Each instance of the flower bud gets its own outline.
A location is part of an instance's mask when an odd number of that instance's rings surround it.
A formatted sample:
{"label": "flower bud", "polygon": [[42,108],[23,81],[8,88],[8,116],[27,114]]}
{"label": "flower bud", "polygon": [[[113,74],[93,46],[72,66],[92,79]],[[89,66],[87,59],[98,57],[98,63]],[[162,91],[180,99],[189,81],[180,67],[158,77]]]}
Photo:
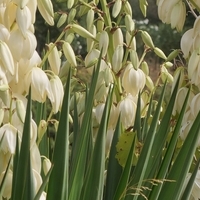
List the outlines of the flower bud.
{"label": "flower bud", "polygon": [[[94,44],[94,40],[90,38],[87,38],[87,52],[90,52],[93,48]],[[91,34],[94,34],[92,35],[96,36],[96,26],[94,25],[92,25],[89,30]]]}
{"label": "flower bud", "polygon": [[10,50],[5,42],[1,41],[0,42],[0,59],[2,63],[4,70],[6,71],[8,70],[12,76],[13,75],[14,75],[15,70],[13,58],[11,53]]}
{"label": "flower bud", "polygon": [[132,16],[131,16],[127,14],[126,13],[125,20],[125,24],[127,31],[131,32],[135,30],[135,24],[132,18]]}
{"label": "flower bud", "polygon": [[86,20],[87,26],[87,30],[91,29],[90,28],[94,23],[94,10],[92,9],[90,9],[87,14]]}
{"label": "flower bud", "polygon": [[105,70],[104,68],[104,76],[105,86],[108,87],[112,82],[113,84],[113,76],[110,68],[106,68]]}
{"label": "flower bud", "polygon": [[24,104],[22,101],[23,100],[17,99],[16,102],[16,107],[17,115],[22,123],[24,123],[25,117],[26,112]]}
{"label": "flower bud", "polygon": [[146,76],[146,86],[150,89],[148,90],[153,91],[154,87],[154,84],[152,80],[149,76]]}
{"label": "flower bud", "polygon": [[74,4],[74,0],[68,0],[67,3],[67,8],[70,9],[71,9]]}
{"label": "flower bud", "polygon": [[38,142],[37,143],[39,144],[43,137],[47,129],[47,122],[45,120],[41,120],[38,127]]}
{"label": "flower bud", "polygon": [[57,28],[59,28],[66,22],[67,18],[67,14],[66,13],[62,13],[62,14],[59,19],[57,23]]}
{"label": "flower bud", "polygon": [[123,46],[119,45],[118,45],[116,49],[115,48],[114,53],[112,57],[112,68],[115,73],[118,73],[119,71],[122,67],[122,63],[124,51]]}
{"label": "flower bud", "polygon": [[146,46],[151,48],[154,49],[155,47],[152,40],[151,36],[145,31],[141,31],[141,35],[142,39]]}
{"label": "flower bud", "polygon": [[113,34],[113,41],[114,49],[117,48],[118,45],[123,45],[123,36],[122,32],[120,28],[117,28]]}
{"label": "flower bud", "polygon": [[173,66],[173,63],[169,62],[165,62],[164,65],[166,68],[169,68]]}
{"label": "flower bud", "polygon": [[38,8],[42,16],[49,25],[53,26],[54,24],[54,15],[53,6],[51,0],[37,0],[37,2]]}
{"label": "flower bud", "polygon": [[9,89],[9,85],[7,84],[3,84],[1,85],[0,86],[0,91],[2,91],[3,92],[8,90]]}
{"label": "flower bud", "polygon": [[133,66],[135,70],[137,70],[139,66],[139,61],[138,56],[136,51],[131,49],[130,52],[130,59]]}
{"label": "flower bud", "polygon": [[149,69],[148,65],[146,61],[143,61],[141,65],[142,70],[145,74],[146,75],[148,76],[149,74]]}
{"label": "flower bud", "polygon": [[44,175],[46,176],[51,167],[51,165],[52,165],[50,160],[49,159],[45,157],[43,161],[43,167]]}
{"label": "flower bud", "polygon": [[71,26],[72,30],[81,36],[85,38],[91,38],[95,40],[95,36],[88,31],[84,28],[81,26],[77,24],[72,24]]}
{"label": "flower bud", "polygon": [[76,15],[76,11],[77,12],[75,8],[72,8],[69,13],[68,16],[67,20],[68,24],[72,22],[74,19]]}
{"label": "flower bud", "polygon": [[125,13],[131,16],[132,18],[132,9],[130,4],[129,1],[125,1],[124,4],[124,9]]}
{"label": "flower bud", "polygon": [[104,58],[107,52],[109,41],[108,33],[106,31],[102,31],[100,34],[99,45],[99,50],[101,51],[102,49],[102,55]]}
{"label": "flower bud", "polygon": [[74,37],[74,33],[68,33],[68,31],[65,35],[65,39],[64,40],[70,44],[73,42],[75,35]]}
{"label": "flower bud", "polygon": [[102,32],[104,28],[104,22],[103,18],[99,18],[97,21],[97,30],[98,32]]}
{"label": "flower bud", "polygon": [[120,0],[115,0],[115,1],[112,11],[112,16],[115,18],[118,16],[121,10],[122,5],[122,1]]}
{"label": "flower bud", "polygon": [[[57,75],[59,74],[61,62],[60,55],[56,46],[55,47],[53,43],[51,43],[47,46],[49,46],[49,48],[51,51],[48,57],[48,61],[53,72]],[[53,49],[50,48],[54,47],[53,48]]]}
{"label": "flower bud", "polygon": [[173,77],[163,65],[162,64],[161,73],[161,78],[164,83],[166,80],[171,83],[173,83],[174,79]]}
{"label": "flower bud", "polygon": [[165,60],[167,59],[167,58],[163,51],[160,49],[156,47],[154,49],[154,53],[161,58]]}
{"label": "flower bud", "polygon": [[147,0],[139,0],[140,6],[140,10],[141,10],[144,17],[146,17],[146,13],[148,4]]}
{"label": "flower bud", "polygon": [[17,9],[16,16],[16,21],[24,37],[25,39],[26,37],[26,33],[28,29],[31,25],[31,15],[30,11],[26,5],[22,10],[19,6]]}
{"label": "flower bud", "polygon": [[63,46],[63,51],[66,58],[70,64],[74,67],[78,66],[77,65],[76,58],[73,50],[71,46],[68,42],[64,42],[62,48]]}

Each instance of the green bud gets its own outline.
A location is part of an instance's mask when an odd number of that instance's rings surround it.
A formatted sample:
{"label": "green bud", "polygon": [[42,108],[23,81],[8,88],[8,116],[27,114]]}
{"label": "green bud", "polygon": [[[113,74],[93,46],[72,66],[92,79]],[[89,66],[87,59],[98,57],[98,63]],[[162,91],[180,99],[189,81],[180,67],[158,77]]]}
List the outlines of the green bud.
{"label": "green bud", "polygon": [[65,36],[65,41],[69,43],[70,45],[74,39],[75,35],[74,37],[74,33],[66,33]]}
{"label": "green bud", "polygon": [[164,65],[165,67],[169,68],[173,66],[173,63],[169,62],[165,62]]}
{"label": "green bud", "polygon": [[161,58],[165,60],[167,59],[167,58],[163,51],[160,49],[156,47],[154,49],[154,53]]}
{"label": "green bud", "polygon": [[95,36],[88,31],[84,28],[81,26],[77,24],[72,24],[71,26],[72,30],[81,36],[85,38],[91,38],[95,40]]}
{"label": "green bud", "polygon": [[78,66],[77,65],[75,54],[71,46],[68,42],[64,42],[62,46],[64,54],[69,63],[74,67]]}
{"label": "green bud", "polygon": [[67,20],[68,24],[72,22],[74,19],[76,15],[76,9],[74,8],[72,8],[69,13],[68,15],[68,19]]}
{"label": "green bud", "polygon": [[149,69],[148,65],[146,61],[143,61],[141,65],[141,68],[142,70],[145,74],[146,75],[148,76],[149,74]]}
{"label": "green bud", "polygon": [[115,18],[118,16],[121,10],[122,5],[122,1],[120,0],[116,0],[113,7],[112,12],[112,16]]}
{"label": "green bud", "polygon": [[70,9],[71,9],[74,4],[74,0],[68,0],[67,3],[67,8]]}
{"label": "green bud", "polygon": [[97,32],[102,32],[104,28],[104,22],[103,18],[101,18],[97,20]]}
{"label": "green bud", "polygon": [[124,9],[125,13],[131,16],[132,18],[132,9],[130,3],[127,1],[125,1],[124,5]]}
{"label": "green bud", "polygon": [[99,50],[103,49],[102,50],[102,56],[104,57],[106,55],[109,43],[109,37],[107,32],[106,31],[102,31],[100,34],[99,43]]}
{"label": "green bud", "polygon": [[131,49],[130,52],[130,59],[133,66],[135,70],[137,70],[139,66],[139,61],[138,56],[136,51]]}
{"label": "green bud", "polygon": [[150,89],[148,90],[153,91],[154,87],[154,84],[152,80],[149,76],[146,76],[146,86]]}
{"label": "green bud", "polygon": [[0,86],[0,91],[2,91],[3,92],[8,90],[9,89],[9,85],[7,84],[3,84],[1,85]]}
{"label": "green bud", "polygon": [[166,61],[170,61],[177,57],[180,52],[180,50],[178,49],[176,49],[172,51],[168,56]]}
{"label": "green bud", "polygon": [[62,13],[62,14],[59,19],[57,23],[57,28],[61,27],[66,21],[67,19],[67,14],[66,13]]}
{"label": "green bud", "polygon": [[132,15],[126,15],[125,18],[125,24],[127,31],[131,32],[135,30],[135,24],[131,16]]}
{"label": "green bud", "polygon": [[39,144],[43,137],[47,129],[47,122],[45,120],[41,120],[39,124],[38,131],[38,139],[37,143]]}
{"label": "green bud", "polygon": [[140,7],[140,11],[141,10],[144,17],[146,17],[146,13],[148,4],[147,0],[139,0]]}
{"label": "green bud", "polygon": [[86,21],[87,25],[87,29],[88,31],[93,24],[94,22],[94,10],[92,9],[90,9],[87,14]]}
{"label": "green bud", "polygon": [[152,40],[151,36],[145,31],[141,31],[141,35],[142,39],[146,46],[151,48],[154,49],[155,47]]}

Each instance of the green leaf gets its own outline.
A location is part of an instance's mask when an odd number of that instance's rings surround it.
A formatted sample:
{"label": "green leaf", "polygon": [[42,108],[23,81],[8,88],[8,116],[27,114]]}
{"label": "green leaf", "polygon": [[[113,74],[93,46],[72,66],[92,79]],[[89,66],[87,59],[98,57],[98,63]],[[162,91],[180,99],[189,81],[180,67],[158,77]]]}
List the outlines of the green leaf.
{"label": "green leaf", "polygon": [[[130,185],[136,187],[137,184],[137,186],[136,193],[140,193],[140,189],[144,181],[144,178],[147,170],[150,170],[148,169],[147,168],[148,164],[151,157],[150,157],[154,142],[156,133],[156,129],[159,122],[160,111],[164,96],[165,92],[166,84],[166,82],[163,88],[160,97],[156,110],[153,117],[152,122],[146,137],[139,159],[134,171],[133,172],[133,177],[131,181]],[[126,197],[126,200],[133,199],[133,197],[130,195]],[[138,196],[137,194],[136,196],[134,196],[134,200],[137,200]]]}
{"label": "green leaf", "polygon": [[8,163],[3,177],[0,185],[0,200],[2,198],[3,192],[5,188],[6,178],[7,176],[11,165],[12,155],[11,156]]}
{"label": "green leaf", "polygon": [[105,196],[104,200],[109,200],[114,198],[114,195],[116,191],[120,178],[122,172],[122,168],[119,164],[116,158],[115,157],[116,153],[117,153],[116,149],[116,145],[117,143],[122,130],[121,129],[120,117],[119,116],[117,123],[113,137],[113,138],[110,151],[108,160],[107,175],[106,181]]}
{"label": "green leaf", "polygon": [[54,166],[51,174],[49,180],[47,195],[47,200],[54,200],[56,199],[63,200],[67,199],[68,191],[68,181],[69,173],[68,175],[69,159],[69,148],[68,144],[69,136],[69,111],[70,93],[70,89],[71,71],[69,71],[68,77],[66,85],[64,97],[62,107],[57,134],[56,137],[55,145],[52,162],[53,166]]}
{"label": "green leaf", "polygon": [[[30,137],[31,109],[31,88],[29,91],[27,108],[26,113],[22,138],[21,146],[19,155],[19,159],[17,163],[16,170],[16,175],[14,175],[13,180],[15,182],[14,187],[12,191],[12,199],[19,199],[23,200],[25,197],[26,191],[24,190],[29,188],[26,188],[27,183],[31,188],[31,182],[29,182],[31,179],[30,174],[32,173],[29,165],[30,159]],[[33,199],[33,194],[32,191],[29,195],[28,199]],[[19,180],[23,180],[24,181],[19,181]],[[28,176],[26,175],[29,174]]]}
{"label": "green leaf", "polygon": [[[111,102],[112,91],[110,89],[109,92],[104,109],[100,125],[95,143],[89,168],[88,169],[85,182],[83,189],[83,194],[81,198],[84,199],[90,199],[101,200],[103,197],[104,178],[105,162],[105,155],[106,137],[107,127],[109,114]],[[92,188],[97,188],[93,190],[89,189]]]}
{"label": "green leaf", "polygon": [[[190,90],[189,89],[186,97],[182,108],[180,113],[175,127],[170,141],[166,152],[161,165],[158,173],[156,177],[157,180],[164,180],[169,169],[169,166],[171,162],[172,157],[174,153],[177,142],[179,136],[180,130],[182,123],[182,122],[185,112],[188,100],[190,92]],[[162,184],[161,184],[154,186],[150,195],[149,199],[151,200],[155,200],[158,198],[160,190],[161,190]],[[157,159],[159,159],[158,156]]]}
{"label": "green leaf", "polygon": [[193,187],[196,176],[199,169],[200,164],[200,160],[199,160],[195,167],[194,172],[192,174],[186,187],[183,194],[182,195],[181,200],[189,200],[192,190],[192,186]]}
{"label": "green leaf", "polygon": [[77,145],[74,146],[77,148],[73,148],[72,151],[76,151],[70,167],[71,171],[70,170],[69,189],[69,198],[70,200],[79,199],[81,194],[81,189],[83,185],[83,179],[84,181],[86,162],[87,158],[87,154],[89,138],[89,129],[91,116],[93,105],[95,90],[97,82],[100,66],[102,54],[102,50],[101,52],[98,61],[97,66],[94,70],[90,86],[89,92],[86,103],[86,107],[81,126],[80,131],[81,135],[80,133],[77,137],[77,142],[76,140]]}
{"label": "green leaf", "polygon": [[176,182],[166,182],[163,186],[159,197],[162,197],[163,200],[173,199],[176,200],[180,199],[180,197],[185,179],[190,167],[191,163],[192,162],[194,153],[196,149],[196,145],[199,137],[200,121],[200,112],[199,112],[187,136],[179,153],[166,179],[170,180],[174,180]]}

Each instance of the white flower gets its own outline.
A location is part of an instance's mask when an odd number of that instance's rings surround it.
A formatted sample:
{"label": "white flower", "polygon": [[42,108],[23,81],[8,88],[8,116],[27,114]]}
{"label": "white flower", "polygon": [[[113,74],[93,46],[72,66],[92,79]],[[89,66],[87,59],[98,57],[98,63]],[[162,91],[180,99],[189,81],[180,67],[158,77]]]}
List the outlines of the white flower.
{"label": "white flower", "polygon": [[200,84],[200,59],[199,50],[194,50],[192,53],[191,57],[189,58],[188,67],[188,76],[190,79],[192,84],[196,84],[194,85],[199,86]]}
{"label": "white flower", "polygon": [[[16,143],[17,131],[19,134],[19,131],[13,126],[9,123],[5,124],[0,128],[0,141],[2,137],[3,137],[3,139],[0,149],[2,151],[5,153],[10,152],[8,153],[14,154],[15,152]],[[3,136],[4,135],[4,138]]]}
{"label": "white flower", "polygon": [[129,128],[129,127],[134,125],[135,116],[136,112],[136,107],[137,107],[134,101],[132,96],[130,94],[126,96],[123,100],[119,102],[117,107],[119,115],[120,113],[121,115],[121,120],[122,124],[126,129]]}
{"label": "white flower", "polygon": [[52,103],[54,100],[53,95],[51,89],[50,83],[48,78],[44,71],[41,69],[37,67],[33,67],[29,73],[27,73],[25,77],[26,91],[28,93],[30,85],[31,87],[32,95],[32,99],[37,101],[39,102],[43,102],[45,101],[47,96],[48,96]]}
{"label": "white flower", "polygon": [[146,82],[146,78],[144,72],[140,69],[136,70],[134,69],[132,64],[129,63],[126,68],[123,75],[122,80],[122,85],[127,93],[131,93],[134,96],[136,96],[139,92],[140,91],[144,88]]}
{"label": "white flower", "polygon": [[[118,116],[117,110],[114,104],[111,105],[109,120],[108,123],[108,128],[113,128],[113,129],[115,128]],[[103,113],[104,107],[105,107],[105,103],[101,103],[97,105],[94,111],[95,115],[96,118],[99,124],[100,124]]]}
{"label": "white flower", "polygon": [[63,87],[62,83],[60,79],[57,75],[53,75],[55,76],[50,80],[50,85],[52,93],[54,97],[53,101],[51,101],[52,105],[53,109],[52,107],[54,113],[57,113],[61,107],[63,99],[64,93]]}
{"label": "white flower", "polygon": [[[2,196],[7,199],[10,199],[11,196],[12,182],[13,173],[9,168],[8,173],[5,180],[5,184],[3,190]],[[0,176],[0,185],[2,181],[5,174],[5,171],[1,173]]]}

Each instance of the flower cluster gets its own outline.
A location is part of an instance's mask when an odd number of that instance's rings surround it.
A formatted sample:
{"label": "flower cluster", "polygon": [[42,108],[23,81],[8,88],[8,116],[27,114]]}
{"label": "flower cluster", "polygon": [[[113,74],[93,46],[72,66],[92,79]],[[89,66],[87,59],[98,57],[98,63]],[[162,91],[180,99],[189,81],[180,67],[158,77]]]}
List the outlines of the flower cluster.
{"label": "flower cluster", "polygon": [[[50,25],[54,24],[53,16],[54,14],[51,1],[33,0],[6,0],[0,2],[0,84],[0,100],[1,114],[0,121],[1,125],[0,130],[0,139],[2,139],[2,144],[0,150],[0,175],[1,181],[10,157],[15,154],[16,140],[17,136],[20,144],[21,142],[22,134],[24,123],[27,100],[26,97],[31,86],[32,92],[32,100],[40,102],[45,102],[48,97],[52,105],[52,112],[57,113],[60,109],[63,96],[63,86],[59,77],[58,76],[61,64],[60,55],[56,46],[49,43],[49,48],[50,52],[48,58],[50,70],[44,71],[42,68],[42,61],[36,49],[37,43],[34,33],[34,28],[36,9],[38,8],[44,18]],[[31,121],[31,142],[30,149],[32,168],[34,177],[35,191],[36,193],[42,183],[41,172],[41,157],[36,140],[38,136],[38,128],[33,118]],[[3,197],[9,199],[11,194],[12,170],[11,166],[6,181],[6,189],[4,190]],[[45,198],[46,194],[42,193],[41,199]]]}

